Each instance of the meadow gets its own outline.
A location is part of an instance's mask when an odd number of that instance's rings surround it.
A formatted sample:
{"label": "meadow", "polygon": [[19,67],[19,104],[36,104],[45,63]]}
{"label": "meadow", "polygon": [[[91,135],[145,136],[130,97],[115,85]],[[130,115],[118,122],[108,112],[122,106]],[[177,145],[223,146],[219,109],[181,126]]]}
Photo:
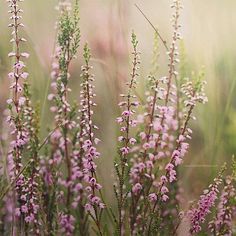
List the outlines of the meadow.
{"label": "meadow", "polygon": [[236,4],[233,0],[223,2],[219,0],[197,1],[189,0],[157,1],[89,0],[40,1],[0,0],[0,142],[0,235],[235,235],[236,201],[236,162],[234,156],[236,149],[236,105],[234,97],[235,91],[235,40],[236,32],[234,11]]}

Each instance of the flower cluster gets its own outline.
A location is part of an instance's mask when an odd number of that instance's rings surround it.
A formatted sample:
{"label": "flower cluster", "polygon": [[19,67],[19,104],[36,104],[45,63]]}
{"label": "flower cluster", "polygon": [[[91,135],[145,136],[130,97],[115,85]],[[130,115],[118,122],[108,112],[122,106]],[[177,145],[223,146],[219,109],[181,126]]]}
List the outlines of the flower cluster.
{"label": "flower cluster", "polygon": [[11,15],[10,19],[13,21],[8,26],[13,29],[11,42],[15,45],[15,51],[9,53],[8,56],[14,58],[14,64],[12,70],[8,75],[9,78],[12,82],[10,88],[12,91],[13,97],[7,100],[9,111],[10,109],[10,115],[6,118],[12,130],[13,139],[11,143],[11,149],[8,156],[9,160],[10,175],[12,179],[17,176],[21,170],[22,164],[22,151],[24,147],[29,141],[28,132],[24,127],[22,123],[23,113],[22,113],[26,98],[22,94],[23,90],[22,85],[22,81],[27,80],[28,74],[25,70],[25,65],[22,60],[29,57],[28,53],[20,51],[20,44],[26,41],[24,38],[20,37],[20,28],[25,27],[21,22],[21,15],[22,11],[18,3],[22,1],[14,0],[8,0],[10,9],[9,12]]}
{"label": "flower cluster", "polygon": [[191,234],[200,232],[202,228],[201,229],[201,224],[205,222],[205,219],[207,215],[211,212],[211,208],[214,206],[216,201],[218,197],[219,190],[219,186],[222,182],[222,177],[220,173],[219,177],[214,180],[214,183],[209,186],[203,193],[200,197],[200,199],[197,204],[197,207],[190,210],[189,210],[187,214],[189,218],[191,226],[190,225],[190,230],[189,230]]}
{"label": "flower cluster", "polygon": [[214,233],[217,235],[232,235],[232,213],[233,215],[232,208],[232,201],[233,199],[236,195],[236,190],[233,184],[233,180],[231,176],[226,177],[226,182],[224,187],[221,193],[220,200],[218,206],[218,211],[215,219],[209,223],[209,229]]}
{"label": "flower cluster", "polygon": [[166,173],[165,175],[161,177],[161,184],[160,191],[162,194],[162,199],[164,196],[164,201],[168,199],[167,195],[165,193],[169,191],[167,191],[163,192],[162,190],[166,183],[171,183],[176,180],[176,169],[182,162],[184,157],[188,150],[189,145],[187,141],[189,139],[191,139],[192,130],[188,127],[189,120],[192,118],[195,119],[192,115],[193,110],[197,103],[203,103],[208,100],[207,99],[204,92],[204,81],[198,81],[194,83],[192,82],[194,81],[190,81],[186,82],[182,87],[182,91],[186,97],[185,101],[186,113],[184,113],[184,117],[185,117],[183,124],[180,130],[180,133],[176,141],[176,147],[173,151],[171,155],[171,158],[169,162],[165,167]]}
{"label": "flower cluster", "polygon": [[[137,49],[138,42],[135,34],[132,32],[133,57],[132,66],[131,78],[129,82],[127,82],[128,91],[126,95],[121,93],[121,97],[124,99],[119,104],[120,108],[122,109],[121,116],[117,118],[117,121],[120,126],[120,131],[122,135],[117,139],[121,144],[119,150],[119,155],[120,159],[119,164],[116,162],[115,166],[118,178],[118,189],[114,186],[117,198],[119,211],[118,222],[117,228],[121,235],[123,224],[123,207],[125,206],[125,202],[128,194],[124,192],[125,184],[125,180],[127,176],[127,168],[130,161],[128,158],[129,155],[132,151],[132,149],[136,143],[136,139],[131,136],[131,128],[136,127],[137,125],[137,120],[133,118],[135,113],[135,109],[139,104],[139,102],[135,100],[136,96],[133,90],[136,88],[138,72],[140,61],[139,57],[139,53]],[[136,192],[140,191],[142,187],[139,183],[133,186],[132,191]]]}
{"label": "flower cluster", "polygon": [[[180,38],[179,27],[179,11],[181,6],[179,1],[174,1],[174,6],[175,11],[172,19],[174,32],[172,38],[170,50],[165,43],[165,46],[168,51],[169,68],[168,76],[157,79],[155,73],[157,67],[156,62],[149,78],[149,85],[145,107],[145,113],[140,117],[142,118],[141,123],[145,124],[144,131],[139,132],[140,141],[136,150],[136,152],[132,161],[133,162],[130,173],[130,177],[133,188],[132,190],[131,225],[138,224],[137,219],[145,218],[149,210],[154,211],[148,206],[143,211],[141,207],[147,199],[156,206],[158,199],[158,190],[160,186],[161,197],[163,201],[168,200],[168,188],[162,185],[167,182],[167,176],[161,176],[161,184],[159,181],[158,165],[169,157],[174,150],[175,140],[176,140],[175,136],[179,126],[176,106],[177,102],[177,89],[173,81],[175,77],[176,80],[178,74],[175,67],[178,62],[177,42]],[[170,178],[172,183],[176,178],[176,172],[172,167],[172,163],[170,163],[167,168],[171,174]],[[159,59],[157,51],[155,54],[155,60]]]}
{"label": "flower cluster", "polygon": [[[31,96],[29,90],[29,85],[26,79],[27,79],[29,75],[25,70],[25,65],[22,60],[29,57],[29,54],[25,52],[21,52],[20,44],[27,41],[24,38],[20,37],[20,28],[25,27],[21,22],[22,17],[21,14],[23,12],[19,6],[19,2],[23,2],[16,0],[8,0],[9,4],[12,23],[8,25],[13,29],[11,42],[15,45],[15,51],[9,53],[8,56],[15,58],[12,72],[7,75],[12,81],[10,88],[12,91],[13,97],[7,101],[10,115],[7,119],[12,130],[12,140],[9,153],[8,154],[8,162],[9,174],[12,181],[15,181],[15,191],[11,197],[16,197],[17,201],[13,215],[13,221],[20,221],[24,220],[28,226],[31,222],[34,227],[27,229],[32,231],[35,235],[39,235],[39,225],[37,213],[39,208],[38,191],[39,166],[38,159],[38,150],[39,144],[38,133],[39,129],[38,124],[38,117],[31,103]],[[25,172],[22,174],[23,161],[28,161],[29,165],[25,168]],[[30,155],[30,159],[22,160],[23,156],[23,152],[26,156]],[[26,230],[22,226],[22,231]]]}
{"label": "flower cluster", "polygon": [[59,219],[60,217],[60,221],[59,221],[62,228],[62,231],[61,232],[65,234],[67,236],[73,235],[74,229],[75,229],[74,225],[75,223],[75,219],[72,215],[68,215],[61,213]]}
{"label": "flower cluster", "polygon": [[[52,78],[51,88],[53,93],[48,95],[48,99],[54,102],[53,106],[49,109],[55,114],[55,123],[56,127],[50,135],[50,142],[51,154],[41,161],[42,167],[41,173],[42,172],[44,179],[45,188],[47,189],[49,196],[54,196],[55,192],[51,187],[59,184],[61,187],[58,193],[58,200],[60,204],[65,204],[67,207],[60,212],[61,218],[61,230],[69,235],[73,234],[72,227],[68,227],[75,221],[71,220],[75,217],[71,213],[72,207],[76,208],[76,203],[73,199],[73,191],[79,188],[76,181],[78,173],[76,171],[76,167],[78,160],[77,150],[74,147],[74,143],[72,142],[76,128],[75,116],[76,112],[76,106],[70,104],[68,97],[71,90],[68,85],[70,76],[69,71],[69,67],[78,50],[80,39],[79,19],[78,4],[77,0],[73,12],[70,1],[60,1],[57,8],[60,12],[60,16],[57,25],[57,42],[54,55],[54,60],[52,66],[51,78]],[[58,167],[64,163],[66,167],[66,178]],[[65,223],[65,219],[68,219],[68,224]],[[48,216],[51,214],[49,211]]]}
{"label": "flower cluster", "polygon": [[99,191],[102,187],[98,182],[96,175],[96,168],[95,159],[99,158],[100,154],[97,150],[96,146],[100,141],[95,135],[95,130],[99,128],[93,124],[92,117],[94,112],[92,108],[96,106],[96,104],[93,100],[95,94],[93,90],[94,86],[92,83],[94,80],[94,76],[90,73],[90,69],[92,68],[89,64],[91,55],[90,54],[90,50],[87,43],[84,48],[84,56],[85,64],[82,68],[82,75],[81,94],[80,125],[80,132],[78,135],[81,151],[82,157],[81,155],[82,161],[83,179],[87,185],[86,190],[87,194],[87,198],[85,208],[90,214],[93,208],[95,212],[99,209],[103,209],[105,206],[101,199],[97,196],[96,191]]}

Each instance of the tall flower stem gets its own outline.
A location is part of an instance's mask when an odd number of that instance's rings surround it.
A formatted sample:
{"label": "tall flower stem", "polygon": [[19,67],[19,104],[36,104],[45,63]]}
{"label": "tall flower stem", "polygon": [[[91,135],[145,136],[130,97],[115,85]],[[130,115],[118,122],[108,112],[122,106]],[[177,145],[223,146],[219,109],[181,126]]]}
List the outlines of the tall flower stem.
{"label": "tall flower stem", "polygon": [[132,67],[131,78],[129,82],[127,83],[128,89],[127,95],[120,95],[125,99],[119,104],[124,110],[121,116],[117,118],[117,123],[124,125],[120,128],[123,135],[119,137],[119,141],[122,142],[122,146],[119,151],[119,156],[120,162],[119,164],[115,164],[115,168],[117,173],[118,179],[118,190],[114,187],[115,192],[118,203],[118,213],[117,228],[119,235],[122,235],[123,225],[123,216],[122,216],[124,209],[125,202],[127,197],[127,192],[124,192],[125,181],[127,172],[128,164],[128,155],[130,151],[130,145],[136,140],[130,137],[130,128],[135,125],[132,116],[134,113],[133,107],[137,106],[139,104],[132,100],[137,96],[133,95],[133,90],[136,85],[136,78],[138,75],[137,70],[138,72],[138,67],[140,62],[139,59],[139,53],[137,49],[138,42],[134,33],[132,34],[133,56]]}
{"label": "tall flower stem", "polygon": [[[13,140],[11,144],[10,150],[8,154],[9,163],[10,167],[10,176],[13,180],[21,171],[22,163],[22,152],[24,148],[28,141],[28,132],[23,125],[23,115],[22,111],[24,110],[25,97],[22,96],[22,86],[21,80],[28,78],[28,73],[24,72],[25,64],[20,60],[23,58],[29,58],[29,53],[21,52],[20,47],[20,43],[27,41],[23,38],[21,38],[19,34],[20,28],[25,27],[21,22],[22,15],[21,17],[22,10],[19,6],[19,0],[8,0],[10,11],[9,9],[9,13],[13,15],[9,18],[13,21],[9,25],[9,27],[13,28],[12,37],[11,41],[14,45],[14,51],[8,54],[9,57],[14,57],[14,61],[13,70],[7,76],[13,81],[10,87],[12,90],[12,98],[7,101],[9,110],[11,114],[7,119],[12,129]],[[21,207],[24,201],[22,201],[21,196],[22,192],[22,188],[24,181],[24,177],[22,174],[19,181],[16,181],[16,185],[15,188],[17,196],[16,196],[14,191],[13,197],[17,199],[18,207]],[[20,217],[19,226],[19,231],[21,231],[23,224],[24,215],[20,208],[15,209],[19,212],[16,214]],[[14,228],[14,220],[16,220],[16,216],[12,215],[13,220],[12,224]],[[14,210],[12,214],[15,214]],[[14,163],[13,165],[10,163]]]}

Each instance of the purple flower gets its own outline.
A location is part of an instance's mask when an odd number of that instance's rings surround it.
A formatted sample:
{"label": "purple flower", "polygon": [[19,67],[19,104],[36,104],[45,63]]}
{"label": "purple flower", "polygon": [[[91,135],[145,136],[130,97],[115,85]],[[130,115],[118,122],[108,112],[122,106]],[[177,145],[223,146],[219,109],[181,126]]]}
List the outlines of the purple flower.
{"label": "purple flower", "polygon": [[74,231],[74,225],[75,219],[72,215],[68,215],[61,213],[60,218],[60,224],[62,233],[63,233],[68,236],[72,236]]}
{"label": "purple flower", "polygon": [[140,183],[136,183],[132,188],[132,192],[136,195],[142,190],[142,185]]}
{"label": "purple flower", "polygon": [[188,211],[188,214],[187,214],[190,220],[191,225],[190,228],[190,233],[197,233],[201,231],[201,224],[205,222],[205,218],[211,211],[211,209],[214,205],[217,198],[218,191],[218,187],[222,180],[221,178],[217,178],[216,180],[215,178],[214,184],[209,186],[209,188],[205,190],[203,194],[200,197],[200,199],[197,204],[197,207],[192,209]]}
{"label": "purple flower", "polygon": [[152,202],[156,202],[157,200],[157,195],[155,193],[151,193],[150,195],[149,193],[149,201]]}

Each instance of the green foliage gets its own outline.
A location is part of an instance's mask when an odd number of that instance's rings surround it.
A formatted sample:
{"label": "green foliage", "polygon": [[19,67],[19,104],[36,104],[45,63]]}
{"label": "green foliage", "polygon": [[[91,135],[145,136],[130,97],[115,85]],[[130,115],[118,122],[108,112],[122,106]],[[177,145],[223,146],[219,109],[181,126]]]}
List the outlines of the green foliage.
{"label": "green foliage", "polygon": [[59,65],[61,73],[61,80],[65,86],[67,85],[68,81],[68,70],[69,64],[73,58],[76,54],[80,43],[80,38],[79,17],[79,13],[78,2],[77,0],[75,7],[74,14],[71,16],[70,12],[64,10],[59,20],[58,35],[58,45],[60,49],[60,54]]}
{"label": "green foliage", "polygon": [[88,45],[88,43],[86,43],[84,47],[84,51],[83,55],[86,65],[88,65],[91,57],[90,49]]}
{"label": "green foliage", "polygon": [[132,34],[131,38],[132,36],[132,40],[131,41],[134,48],[135,50],[137,48],[138,42],[136,34],[135,34],[133,30]]}

